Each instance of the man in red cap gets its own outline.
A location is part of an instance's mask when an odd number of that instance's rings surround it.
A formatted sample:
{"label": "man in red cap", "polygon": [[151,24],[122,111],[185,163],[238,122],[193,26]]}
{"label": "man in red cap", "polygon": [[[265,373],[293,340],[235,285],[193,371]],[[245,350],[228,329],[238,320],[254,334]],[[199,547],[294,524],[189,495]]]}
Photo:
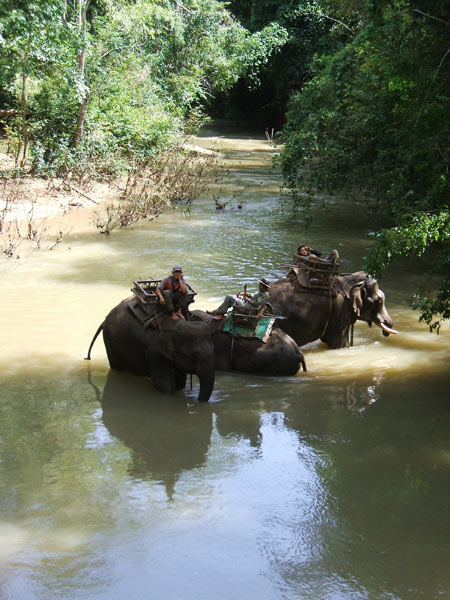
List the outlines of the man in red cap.
{"label": "man in red cap", "polygon": [[185,320],[185,318],[182,311],[186,309],[189,303],[186,284],[183,275],[183,271],[181,266],[175,266],[172,270],[172,274],[161,281],[156,290],[160,303],[165,306],[172,319],[176,320],[180,319]]}

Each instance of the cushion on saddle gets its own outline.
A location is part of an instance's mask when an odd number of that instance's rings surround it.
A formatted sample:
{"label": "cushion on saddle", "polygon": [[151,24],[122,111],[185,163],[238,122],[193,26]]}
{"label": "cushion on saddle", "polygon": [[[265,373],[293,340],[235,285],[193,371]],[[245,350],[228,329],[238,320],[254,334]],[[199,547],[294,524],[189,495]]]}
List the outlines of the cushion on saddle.
{"label": "cushion on saddle", "polygon": [[250,338],[256,338],[266,343],[272,331],[273,326],[277,317],[275,316],[264,316],[260,317],[255,330],[254,327],[243,326],[233,322],[233,311],[228,311],[222,330],[234,336],[238,336]]}

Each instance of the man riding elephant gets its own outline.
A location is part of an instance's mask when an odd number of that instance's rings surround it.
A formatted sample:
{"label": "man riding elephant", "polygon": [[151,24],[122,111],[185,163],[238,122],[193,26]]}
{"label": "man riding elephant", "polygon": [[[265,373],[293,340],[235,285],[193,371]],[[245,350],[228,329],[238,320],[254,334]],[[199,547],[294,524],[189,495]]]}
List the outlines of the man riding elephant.
{"label": "man riding elephant", "polygon": [[317,257],[321,257],[322,253],[316,250],[309,246],[305,245],[300,245],[297,250],[297,254],[301,256],[307,257],[312,255]]}
{"label": "man riding elephant", "polygon": [[161,282],[155,290],[161,304],[165,306],[171,317],[174,321],[180,319],[185,320],[183,313],[187,309],[189,302],[189,297],[187,291],[187,286],[183,276],[183,271],[181,266],[175,266],[172,270],[172,274],[161,281]]}
{"label": "man riding elephant", "polygon": [[253,296],[245,291],[234,295],[227,295],[221,305],[216,309],[212,311],[205,311],[209,314],[212,314],[214,319],[223,319],[229,308],[237,306],[242,307],[246,307],[259,308],[265,305],[269,299],[269,293],[268,291],[270,287],[269,282],[264,278],[258,279],[259,291]]}

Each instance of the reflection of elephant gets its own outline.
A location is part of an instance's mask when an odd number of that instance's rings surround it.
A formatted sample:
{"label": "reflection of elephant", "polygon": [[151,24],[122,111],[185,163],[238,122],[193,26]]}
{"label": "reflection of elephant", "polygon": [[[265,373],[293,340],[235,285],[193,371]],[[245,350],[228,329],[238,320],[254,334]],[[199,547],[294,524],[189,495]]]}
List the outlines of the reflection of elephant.
{"label": "reflection of elephant", "polygon": [[298,346],[290,336],[280,329],[273,329],[267,341],[263,342],[256,338],[234,337],[223,331],[224,321],[217,321],[203,311],[196,310],[192,312],[192,318],[203,320],[209,324],[215,351],[215,363],[216,369],[224,371],[238,371],[257,374],[276,375],[295,375],[302,364],[303,371],[307,371],[303,355]]}
{"label": "reflection of elephant", "polygon": [[392,320],[385,307],[384,294],[379,288],[376,280],[367,276],[364,271],[334,277],[330,292],[321,294],[295,285],[286,277],[271,283],[270,291],[270,301],[275,313],[281,314],[288,318],[280,321],[279,326],[292,337],[300,346],[318,339],[327,343],[330,348],[339,348],[348,346],[349,328],[357,320],[367,321],[370,327],[373,322],[383,330],[383,334],[397,333],[392,327]]}
{"label": "reflection of elephant", "polygon": [[232,437],[236,439],[246,440],[254,448],[259,448],[261,445],[262,437],[260,420],[262,407],[258,406],[257,409],[250,409],[242,410],[242,406],[237,403],[216,403],[213,405],[216,418],[215,422],[218,433],[224,438],[228,438]]}
{"label": "reflection of elephant", "polygon": [[209,327],[204,323],[178,320],[174,321],[167,315],[160,319],[160,328],[145,327],[132,313],[128,305],[128,300],[124,300],[109,313],[95,334],[88,352],[88,360],[94,342],[99,333],[103,330],[103,337],[111,369],[127,371],[135,375],[151,377],[155,388],[162,392],[172,392],[185,388],[187,372],[198,375],[200,383],[199,401],[208,401],[214,387],[214,352]]}
{"label": "reflection of elephant", "polygon": [[152,394],[150,398],[144,381],[133,376],[109,371],[101,400],[103,415],[103,421],[110,434],[122,441],[132,452],[132,461],[129,467],[130,474],[137,478],[163,482],[169,497],[172,497],[174,486],[181,473],[203,466],[209,446],[212,429],[212,414],[207,406],[192,406],[188,409],[185,403],[181,403],[175,398],[162,397],[157,393]]}

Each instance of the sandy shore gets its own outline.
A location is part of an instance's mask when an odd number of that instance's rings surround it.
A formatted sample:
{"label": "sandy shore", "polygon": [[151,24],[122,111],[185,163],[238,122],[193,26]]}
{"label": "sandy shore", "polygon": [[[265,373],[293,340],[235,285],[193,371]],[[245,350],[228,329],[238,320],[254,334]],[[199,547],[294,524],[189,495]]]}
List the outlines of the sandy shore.
{"label": "sandy shore", "polygon": [[[20,240],[21,249],[31,225],[43,240],[51,239],[95,228],[94,221],[95,211],[101,211],[102,206],[114,200],[120,192],[117,186],[96,182],[83,188],[76,184],[65,186],[61,180],[56,178],[46,179],[36,178],[26,175],[19,179],[3,178],[1,182],[0,195],[0,251],[4,252],[14,247],[14,240]],[[5,171],[13,166],[11,158],[0,153],[0,171]]]}

